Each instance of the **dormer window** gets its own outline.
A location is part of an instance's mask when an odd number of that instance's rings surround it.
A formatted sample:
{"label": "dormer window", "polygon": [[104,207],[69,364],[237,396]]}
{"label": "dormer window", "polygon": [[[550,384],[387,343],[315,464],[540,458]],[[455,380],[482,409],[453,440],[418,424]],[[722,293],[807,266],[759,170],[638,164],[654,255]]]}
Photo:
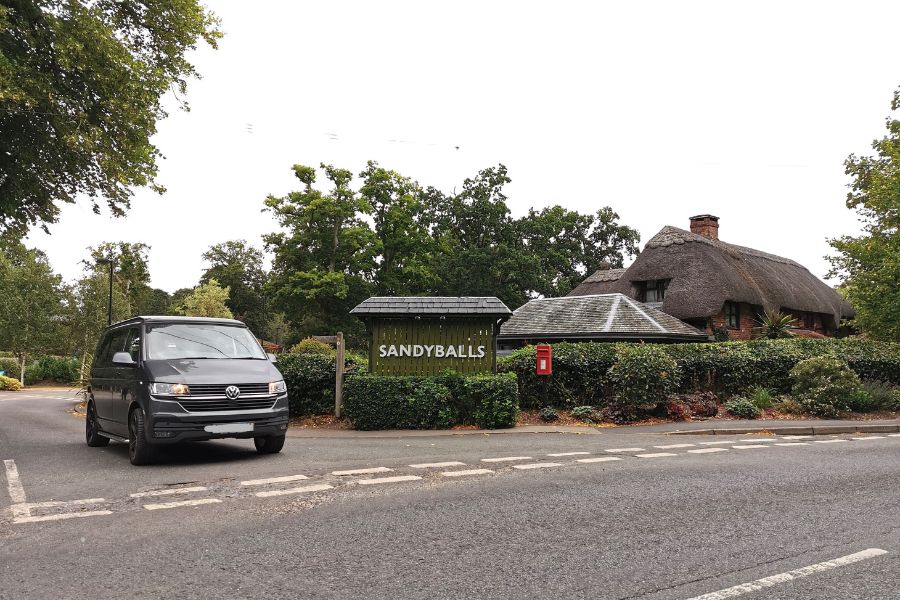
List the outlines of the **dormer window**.
{"label": "dormer window", "polygon": [[639,282],[639,300],[643,302],[652,303],[656,303],[663,302],[665,297],[665,293],[671,279],[660,279],[643,282]]}

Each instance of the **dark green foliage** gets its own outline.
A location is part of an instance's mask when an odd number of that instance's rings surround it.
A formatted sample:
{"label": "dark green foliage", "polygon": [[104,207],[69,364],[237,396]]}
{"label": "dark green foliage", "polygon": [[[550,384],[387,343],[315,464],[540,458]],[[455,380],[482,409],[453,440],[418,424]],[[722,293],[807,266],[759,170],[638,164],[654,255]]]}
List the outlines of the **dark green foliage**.
{"label": "dark green foliage", "polygon": [[617,348],[617,360],[608,373],[615,393],[620,403],[635,410],[648,406],[654,406],[663,401],[676,390],[679,377],[678,366],[675,361],[662,347],[649,345],[637,345],[619,344]]}
{"label": "dark green foliage", "polygon": [[584,406],[577,406],[572,409],[571,416],[581,421],[591,423],[598,419],[593,406],[586,405]]}
{"label": "dark green foliage", "polygon": [[887,382],[871,381],[862,381],[862,387],[871,399],[872,410],[900,411],[900,386],[891,385]]}
{"label": "dark green foliage", "polygon": [[752,402],[744,398],[736,398],[725,403],[725,407],[728,412],[734,416],[745,419],[756,419],[760,413],[760,409],[755,406]]}
{"label": "dark green foliage", "polygon": [[609,381],[608,372],[616,360],[615,346],[611,344],[595,343],[561,343],[553,345],[553,374],[549,376],[539,376],[535,374],[536,354],[535,348],[531,346],[518,350],[498,360],[498,370],[504,372],[514,372],[518,377],[520,401],[523,408],[537,408],[548,406],[562,408],[584,403],[601,404],[608,395]]}
{"label": "dark green foliage", "polygon": [[6,377],[18,379],[20,377],[21,371],[18,361],[14,358],[1,357],[0,360],[0,371],[4,371]]}
{"label": "dark green foliage", "polygon": [[[283,375],[288,389],[290,410],[292,416],[330,413],[334,411],[335,356],[287,353],[279,356],[276,366]],[[361,367],[354,357],[347,356],[347,369],[356,373]]]}
{"label": "dark green foliage", "polygon": [[548,422],[557,421],[560,417],[560,416],[557,410],[551,407],[546,407],[541,409],[539,413],[541,420]]}
{"label": "dark green foliage", "polygon": [[490,429],[509,428],[515,425],[519,409],[519,396],[516,375],[511,373],[469,376],[465,380],[465,389],[468,396],[474,400],[470,402],[477,402],[474,418],[477,425],[484,429]]}
{"label": "dark green foliage", "polygon": [[70,384],[76,381],[79,376],[79,363],[77,359],[65,358],[60,358],[49,356],[39,356],[31,365],[26,368],[26,384],[31,384],[39,382],[52,382]]}
{"label": "dark green foliage", "polygon": [[305,338],[292,347],[290,352],[296,354],[313,354],[327,356],[335,356],[336,353],[334,348],[327,344],[312,338]]}
{"label": "dark green foliage", "polygon": [[771,339],[780,339],[792,337],[796,329],[798,329],[798,320],[792,315],[776,310],[769,309],[755,319],[756,325],[753,329],[754,336],[758,338]]}
{"label": "dark green foliage", "polygon": [[863,389],[858,376],[841,359],[825,356],[802,360],[791,371],[794,380],[793,395],[809,413],[819,417],[834,418],[857,407],[868,407],[870,402],[866,393]]}
{"label": "dark green foliage", "polygon": [[455,423],[456,417],[449,389],[433,379],[419,377],[381,376],[365,374],[351,377],[346,381],[344,405],[346,415],[353,423],[355,428],[362,430],[447,428]]}

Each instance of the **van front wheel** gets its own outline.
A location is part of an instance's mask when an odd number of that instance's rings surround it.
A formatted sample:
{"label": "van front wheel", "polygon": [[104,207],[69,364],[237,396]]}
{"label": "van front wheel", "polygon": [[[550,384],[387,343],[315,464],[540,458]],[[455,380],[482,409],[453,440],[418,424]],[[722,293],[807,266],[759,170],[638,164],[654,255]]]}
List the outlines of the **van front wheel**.
{"label": "van front wheel", "polygon": [[280,452],[284,445],[286,437],[284,434],[279,436],[255,437],[254,441],[255,446],[259,454],[272,454]]}
{"label": "van front wheel", "polygon": [[129,415],[129,454],[130,462],[134,465],[146,465],[153,462],[154,454],[153,449],[146,438],[144,415],[140,407],[135,407]]}

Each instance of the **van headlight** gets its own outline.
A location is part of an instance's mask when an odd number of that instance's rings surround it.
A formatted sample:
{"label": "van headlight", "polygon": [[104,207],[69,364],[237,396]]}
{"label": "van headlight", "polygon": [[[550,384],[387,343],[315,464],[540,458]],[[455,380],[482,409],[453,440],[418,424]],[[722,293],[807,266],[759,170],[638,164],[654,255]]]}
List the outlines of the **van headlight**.
{"label": "van headlight", "polygon": [[176,396],[189,395],[189,389],[187,385],[183,384],[159,383],[154,382],[150,384],[150,393],[154,395],[174,395]]}
{"label": "van headlight", "polygon": [[269,394],[281,394],[286,392],[286,384],[282,379],[281,381],[273,382],[269,383]]}

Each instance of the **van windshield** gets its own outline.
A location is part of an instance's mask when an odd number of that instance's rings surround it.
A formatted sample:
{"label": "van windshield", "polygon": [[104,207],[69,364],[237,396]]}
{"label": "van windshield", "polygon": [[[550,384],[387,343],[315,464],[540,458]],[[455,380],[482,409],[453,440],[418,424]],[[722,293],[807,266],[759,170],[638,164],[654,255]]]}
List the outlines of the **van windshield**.
{"label": "van windshield", "polygon": [[170,324],[148,325],[146,338],[147,358],[151,360],[196,359],[267,359],[267,356],[249,330],[245,327],[214,324],[186,323],[182,324]]}

